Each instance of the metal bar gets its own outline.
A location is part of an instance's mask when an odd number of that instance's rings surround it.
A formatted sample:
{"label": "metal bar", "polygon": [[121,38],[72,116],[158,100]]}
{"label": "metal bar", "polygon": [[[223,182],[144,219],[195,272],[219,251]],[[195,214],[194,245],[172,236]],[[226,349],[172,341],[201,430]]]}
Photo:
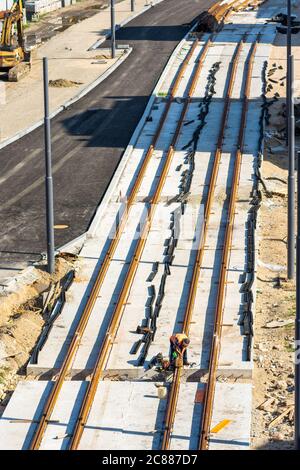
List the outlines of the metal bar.
{"label": "metal bar", "polygon": [[170,109],[187,66],[191,59],[198,44],[198,40],[196,40],[185,59],[180,69],[173,86],[168,100],[154,136],[151,144],[148,149],[138,173],[128,198],[127,203],[116,228],[116,230],[100,268],[84,309],[79,321],[62,365],[57,375],[57,378],[52,388],[42,412],[37,428],[30,444],[30,449],[35,450],[39,448],[44,433],[65,379],[71,366],[72,361],[78,349],[82,337],[103,283],[112,258],[118,245],[122,231],[128,219],[131,207],[132,207],[146,171],[155,147],[160,136],[162,128]]}
{"label": "metal bar", "polygon": [[289,58],[291,55],[291,44],[292,40],[291,35],[291,0],[287,0],[287,45],[286,43],[287,49],[286,65],[287,71],[287,79],[286,84],[287,82],[286,101],[286,126],[287,130],[286,135],[286,144],[288,145],[289,140],[289,136],[288,131],[289,126],[290,104],[290,77],[289,62]]}
{"label": "metal bar", "polygon": [[49,113],[49,93],[48,84],[49,80],[48,77],[48,60],[45,56],[43,59],[43,73],[44,95],[44,130],[45,152],[45,168],[46,172],[45,176],[46,198],[46,219],[47,241],[47,255],[48,271],[51,275],[55,270],[54,237],[54,217],[53,194],[52,163],[51,165],[51,127]]}
{"label": "metal bar", "polygon": [[242,117],[240,127],[238,143],[234,168],[228,213],[228,219],[226,227],[224,247],[223,248],[221,268],[218,287],[217,302],[215,312],[214,330],[212,339],[208,377],[202,414],[202,420],[200,429],[199,450],[207,450],[210,431],[213,407],[218,361],[221,343],[224,299],[225,299],[225,291],[227,272],[233,229],[235,206],[239,184],[240,169],[245,130],[249,96],[253,64],[257,43],[256,41],[252,46],[250,53],[250,59],[246,61],[248,65],[244,94]]}
{"label": "metal bar", "polygon": [[115,58],[116,54],[116,41],[115,22],[115,0],[111,0],[111,57],[114,58]]}
{"label": "metal bar", "polygon": [[296,308],[295,331],[295,410],[294,414],[295,432],[295,448],[300,451],[300,357],[299,353],[300,347],[300,172],[300,152],[298,152],[297,185],[297,252],[296,275]]}
{"label": "metal bar", "polygon": [[123,285],[108,328],[107,333],[100,351],[99,352],[94,370],[76,423],[74,432],[71,440],[70,449],[73,450],[77,449],[88,418],[88,417],[98,385],[102,373],[113,341],[115,337],[123,311],[124,305],[127,301],[131,286],[135,276],[151,226],[153,220],[157,205],[160,199],[163,187],[168,174],[185,116],[198,80],[201,69],[210,44],[210,39],[203,50],[188,94],[188,98],[185,102],[171,143],[165,159],[161,175],[150,203],[147,217],[142,229],[140,237],[138,241]]}
{"label": "metal bar", "polygon": [[294,84],[294,57],[289,55],[288,66],[290,82],[288,86],[289,90],[289,105],[288,128],[288,237],[287,241],[288,257],[288,279],[294,279],[295,273],[295,127],[293,86]]}
{"label": "metal bar", "polygon": [[291,56],[292,52],[291,48],[292,46],[291,24],[291,0],[287,0],[287,59]]}
{"label": "metal bar", "polygon": [[[182,331],[188,335],[195,302],[198,281],[204,253],[204,248],[211,209],[220,161],[223,143],[224,131],[226,127],[230,105],[230,100],[232,93],[234,80],[236,75],[238,61],[242,48],[242,40],[237,46],[230,69],[230,74],[227,87],[225,100],[217,146],[214,158],[214,163],[211,175],[209,189],[205,209],[204,220],[198,246],[197,255],[193,271],[192,281],[190,286],[187,305],[185,311],[184,319],[182,327]],[[165,422],[162,444],[162,450],[168,450],[170,445],[171,436],[173,429],[179,392],[182,368],[176,368],[174,374],[169,394]]]}

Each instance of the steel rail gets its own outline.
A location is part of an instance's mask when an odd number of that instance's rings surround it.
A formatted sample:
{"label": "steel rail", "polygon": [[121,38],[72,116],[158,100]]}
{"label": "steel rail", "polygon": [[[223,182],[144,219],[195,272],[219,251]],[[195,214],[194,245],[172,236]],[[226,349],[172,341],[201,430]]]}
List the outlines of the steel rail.
{"label": "steel rail", "polygon": [[36,429],[29,446],[29,450],[37,450],[39,447],[49,420],[53,411],[63,384],[79,346],[83,334],[100,291],[110,264],[119,242],[123,230],[128,219],[130,210],[134,202],[144,176],[156,145],[161,133],[162,128],[167,117],[171,106],[175,98],[178,88],[186,70],[187,66],[191,59],[199,42],[200,41],[196,40],[181,66],[172,88],[167,102],[151,144],[148,149],[132,188],[127,200],[125,208],[118,223],[114,236],[111,241],[102,263],[100,267],[94,284],[69,346],[65,357],[44,407]]}
{"label": "steel rail", "polygon": [[230,0],[232,1],[228,3],[220,4],[223,2],[218,2],[212,5],[207,11],[207,13],[211,16],[213,16],[218,23],[224,22],[234,11],[238,11],[244,9],[250,2],[251,4],[250,0],[246,0],[243,2],[240,0]]}
{"label": "steel rail", "polygon": [[107,332],[98,355],[91,379],[87,388],[71,439],[70,446],[71,451],[77,449],[92,406],[99,382],[106,363],[111,346],[117,332],[125,304],[127,300],[133,280],[135,276],[153,219],[157,204],[160,200],[161,194],[172,160],[188,107],[191,102],[207,52],[210,46],[211,40],[209,39],[206,43],[203,49],[185,102],[177,125],[176,130],[164,161],[164,166],[159,181],[149,204],[148,212],[146,220],[141,231],[141,235],[136,245],[134,254],[126,274],[126,277],[113,312]]}
{"label": "steel rail", "polygon": [[212,416],[216,382],[217,371],[221,342],[223,315],[227,274],[233,230],[236,200],[239,186],[240,173],[247,115],[253,65],[255,55],[259,38],[259,35],[256,42],[254,42],[249,53],[249,58],[246,62],[247,72],[244,90],[242,116],[239,131],[237,151],[236,150],[234,169],[231,188],[225,236],[225,240],[223,248],[221,268],[218,287],[217,302],[215,311],[214,330],[212,339],[209,368],[208,378],[205,391],[199,442],[199,450],[208,450],[209,438]]}
{"label": "steel rail", "polygon": [[[234,53],[233,59],[230,66],[229,74],[229,78],[225,92],[225,99],[219,134],[217,143],[217,147],[214,156],[214,161],[210,181],[206,204],[205,203],[204,219],[198,245],[196,258],[193,269],[193,274],[191,284],[189,290],[187,305],[185,311],[182,327],[182,332],[188,335],[194,308],[198,282],[203,258],[208,226],[218,173],[222,150],[224,134],[227,122],[234,83],[237,71],[238,62],[243,45],[243,41],[240,41]],[[170,446],[171,436],[173,430],[180,386],[182,367],[177,367],[175,370],[169,394],[165,421],[164,432],[161,446],[162,450],[168,450]]]}

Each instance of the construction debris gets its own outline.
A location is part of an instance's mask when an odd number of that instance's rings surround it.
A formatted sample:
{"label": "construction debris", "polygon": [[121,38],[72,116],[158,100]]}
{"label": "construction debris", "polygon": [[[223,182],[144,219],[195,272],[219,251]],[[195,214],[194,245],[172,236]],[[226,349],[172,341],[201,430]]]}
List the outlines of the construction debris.
{"label": "construction debris", "polygon": [[51,87],[62,88],[78,86],[83,84],[82,82],[78,82],[70,80],[62,79],[57,79],[55,80],[49,80],[49,86]]}
{"label": "construction debris", "polygon": [[277,328],[285,326],[294,324],[294,319],[289,319],[287,320],[276,320],[269,322],[265,325],[265,328]]}
{"label": "construction debris", "polygon": [[291,411],[295,410],[294,409],[294,405],[290,405],[287,409],[273,420],[271,422],[269,425],[269,428],[275,427],[277,425],[288,415],[290,415]]}

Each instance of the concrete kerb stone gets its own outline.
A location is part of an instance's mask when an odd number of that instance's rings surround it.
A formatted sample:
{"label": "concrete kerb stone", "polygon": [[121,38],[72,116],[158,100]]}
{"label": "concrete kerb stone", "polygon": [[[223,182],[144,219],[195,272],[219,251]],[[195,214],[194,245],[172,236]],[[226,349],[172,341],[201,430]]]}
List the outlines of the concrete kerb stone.
{"label": "concrete kerb stone", "polygon": [[[63,111],[79,100],[91,91],[100,84],[107,78],[125,61],[132,51],[132,47],[128,49],[126,49],[126,53],[123,53],[111,67],[110,67],[100,76],[85,88],[79,92],[76,96],[67,101],[62,105],[50,114],[50,119],[52,119],[61,112]],[[0,143],[0,150],[30,133],[45,123],[43,119],[36,123],[11,137]]]}
{"label": "concrete kerb stone", "polygon": [[[118,30],[139,16],[147,11],[151,8],[157,5],[163,1],[165,0],[153,0],[149,5],[145,6],[145,8],[138,12],[125,19],[118,24],[116,24],[116,30]],[[109,32],[104,35],[104,37],[95,42],[88,50],[89,51],[95,50],[96,49],[108,39],[111,37],[111,32]]]}
{"label": "concrete kerb stone", "polygon": [[137,126],[125,151],[114,174],[103,198],[97,210],[89,228],[86,234],[87,238],[91,238],[95,237],[97,229],[111,196],[115,189],[137,141],[155,100],[158,92],[173,64],[178,53],[189,36],[191,32],[195,29],[196,25],[191,28],[191,29],[180,42],[174,50],[167,64],[154,89],[146,107],[142,117]]}
{"label": "concrete kerb stone", "polygon": [[64,245],[60,247],[56,250],[56,254],[60,253],[64,253],[77,254],[80,252],[83,245],[86,239],[86,235],[87,231]]}

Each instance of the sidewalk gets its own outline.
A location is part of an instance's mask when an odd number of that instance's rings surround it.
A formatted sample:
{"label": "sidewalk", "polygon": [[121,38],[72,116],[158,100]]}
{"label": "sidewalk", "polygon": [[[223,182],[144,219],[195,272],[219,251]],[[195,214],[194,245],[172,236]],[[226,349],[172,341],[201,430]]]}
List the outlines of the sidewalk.
{"label": "sidewalk", "polygon": [[[81,83],[70,87],[50,87],[50,111],[52,112],[82,92],[112,67],[117,66],[116,61],[122,62],[127,56],[125,51],[119,50],[116,59],[109,59],[109,51],[87,50],[98,41],[105,38],[110,29],[110,8],[106,8],[92,17],[72,26],[40,46],[33,54],[33,64],[30,74],[17,83],[8,83],[0,82],[0,114],[6,117],[1,119],[0,128],[0,144],[35,124],[43,119],[42,57],[47,56],[49,60],[49,80],[56,80],[61,79]],[[129,20],[132,16],[142,12],[151,5],[163,1],[135,0],[135,13],[130,11],[130,0],[125,0],[116,5],[116,23],[119,24]]]}

